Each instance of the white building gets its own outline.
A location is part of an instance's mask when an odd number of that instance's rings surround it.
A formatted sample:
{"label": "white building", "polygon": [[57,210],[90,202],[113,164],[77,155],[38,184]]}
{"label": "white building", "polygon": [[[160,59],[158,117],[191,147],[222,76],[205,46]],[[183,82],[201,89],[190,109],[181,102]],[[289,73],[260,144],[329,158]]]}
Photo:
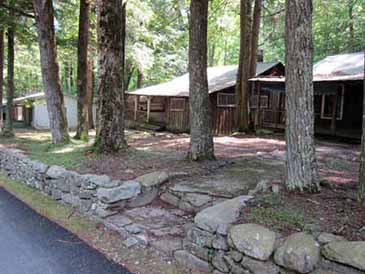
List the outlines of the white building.
{"label": "white building", "polygon": [[[49,129],[49,117],[44,93],[37,93],[31,95],[14,99],[14,117],[16,121],[24,121],[26,125],[34,127],[36,129]],[[76,129],[77,125],[77,98],[71,95],[64,94],[64,103],[66,111],[68,124],[69,129]],[[96,106],[94,103],[93,108],[93,119],[95,124],[96,110]]]}

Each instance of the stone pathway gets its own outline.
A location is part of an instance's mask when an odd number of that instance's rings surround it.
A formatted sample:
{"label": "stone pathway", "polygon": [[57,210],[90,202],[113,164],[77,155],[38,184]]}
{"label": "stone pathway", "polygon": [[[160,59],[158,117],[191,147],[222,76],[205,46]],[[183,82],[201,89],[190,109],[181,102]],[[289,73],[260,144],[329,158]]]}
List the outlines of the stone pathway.
{"label": "stone pathway", "polygon": [[105,219],[104,223],[108,228],[118,232],[124,240],[125,246],[130,247],[136,245],[140,245],[145,246],[149,245],[167,255],[172,255],[174,251],[182,248],[182,240],[185,234],[185,226],[193,221],[191,215],[179,209],[170,208],[165,206],[152,204],[148,206],[126,210],[121,214],[111,216]]}

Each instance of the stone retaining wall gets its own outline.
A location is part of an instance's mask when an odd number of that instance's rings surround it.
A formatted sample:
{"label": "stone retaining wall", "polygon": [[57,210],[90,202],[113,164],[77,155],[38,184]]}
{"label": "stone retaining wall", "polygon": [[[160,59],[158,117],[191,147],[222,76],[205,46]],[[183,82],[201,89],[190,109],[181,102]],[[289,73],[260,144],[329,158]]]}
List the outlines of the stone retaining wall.
{"label": "stone retaining wall", "polygon": [[75,172],[67,170],[59,166],[49,166],[37,161],[30,159],[19,150],[11,149],[1,149],[0,154],[0,170],[8,176],[39,190],[55,199],[78,208],[81,212],[102,217],[106,217],[114,214],[124,208],[130,208],[142,206],[150,203],[158,195],[159,189],[159,185],[165,182],[169,179],[169,175],[165,172],[156,172],[145,175],[131,181],[121,181],[113,180],[109,177],[105,175],[100,176],[91,174],[81,175]]}
{"label": "stone retaining wall", "polygon": [[240,274],[290,274],[301,273],[324,274],[354,274],[365,273],[365,242],[350,242],[341,237],[332,234],[324,233],[317,235],[312,235],[304,233],[297,233],[285,238],[262,226],[254,224],[237,224],[240,213],[245,204],[251,197],[247,196],[241,196],[206,209],[198,213],[194,219],[194,223],[188,230],[183,243],[183,249],[174,253],[175,259],[182,264],[205,273],[223,274],[221,273]]}

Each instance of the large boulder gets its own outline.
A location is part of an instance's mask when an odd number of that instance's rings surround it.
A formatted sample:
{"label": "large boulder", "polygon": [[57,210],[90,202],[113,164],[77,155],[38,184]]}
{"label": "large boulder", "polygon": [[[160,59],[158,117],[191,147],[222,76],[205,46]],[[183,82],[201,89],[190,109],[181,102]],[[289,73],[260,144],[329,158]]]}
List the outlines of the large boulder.
{"label": "large boulder", "polygon": [[236,198],[228,200],[203,210],[196,215],[194,220],[197,226],[203,229],[213,233],[219,230],[220,234],[225,234],[227,230],[228,225],[232,224],[236,222],[240,214],[240,210],[244,207],[246,202],[252,198],[251,196],[241,196]]}
{"label": "large boulder", "polygon": [[157,171],[147,174],[146,174],[137,178],[136,177],[136,181],[140,182],[142,186],[147,188],[152,187],[157,187],[162,184],[168,181],[169,177],[168,173],[163,171],[162,172],[158,171]]}
{"label": "large boulder", "polygon": [[250,257],[261,260],[266,260],[270,257],[273,252],[276,238],[276,234],[268,229],[262,226],[254,224],[240,224],[232,227],[229,232],[229,238],[232,245],[239,251]]}
{"label": "large boulder", "polygon": [[107,204],[112,204],[120,201],[129,199],[135,197],[139,194],[141,193],[141,186],[139,182],[133,181],[126,181],[128,182],[124,182],[121,186],[114,188],[98,188],[96,196],[97,194],[98,199]]}
{"label": "large boulder", "polygon": [[320,257],[320,252],[319,245],[312,236],[304,233],[297,233],[288,237],[285,241],[282,246],[279,247],[275,253],[274,259],[277,264],[285,268],[296,271],[300,273],[308,273],[314,270],[319,261]]}
{"label": "large boulder", "polygon": [[365,271],[365,241],[354,242],[344,241],[338,242],[330,242],[329,244],[325,245],[322,251],[323,256],[329,260],[348,265],[361,270]]}

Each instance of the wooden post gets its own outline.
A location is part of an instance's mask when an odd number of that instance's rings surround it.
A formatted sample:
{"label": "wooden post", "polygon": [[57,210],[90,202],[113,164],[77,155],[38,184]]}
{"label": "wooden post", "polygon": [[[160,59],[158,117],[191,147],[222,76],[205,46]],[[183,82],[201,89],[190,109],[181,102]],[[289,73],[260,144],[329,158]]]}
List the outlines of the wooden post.
{"label": "wooden post", "polygon": [[[331,128],[331,132],[334,134],[336,130],[337,111],[338,94],[338,90],[336,90],[336,95],[335,93],[332,107],[332,113]],[[343,90],[343,83],[342,85],[341,84]]]}
{"label": "wooden post", "polygon": [[260,103],[261,99],[260,101],[261,93],[261,83],[259,82],[257,82],[258,96],[257,94],[258,98],[257,96],[258,99],[257,104],[257,109],[255,117],[255,129],[258,129],[260,121],[260,105],[261,107]]}
{"label": "wooden post", "polygon": [[148,97],[147,100],[147,123],[149,123],[150,119],[151,102],[151,97]]}
{"label": "wooden post", "polygon": [[134,99],[134,121],[137,121],[137,116],[138,106],[139,96],[137,95],[135,96],[134,97],[135,101]]}

